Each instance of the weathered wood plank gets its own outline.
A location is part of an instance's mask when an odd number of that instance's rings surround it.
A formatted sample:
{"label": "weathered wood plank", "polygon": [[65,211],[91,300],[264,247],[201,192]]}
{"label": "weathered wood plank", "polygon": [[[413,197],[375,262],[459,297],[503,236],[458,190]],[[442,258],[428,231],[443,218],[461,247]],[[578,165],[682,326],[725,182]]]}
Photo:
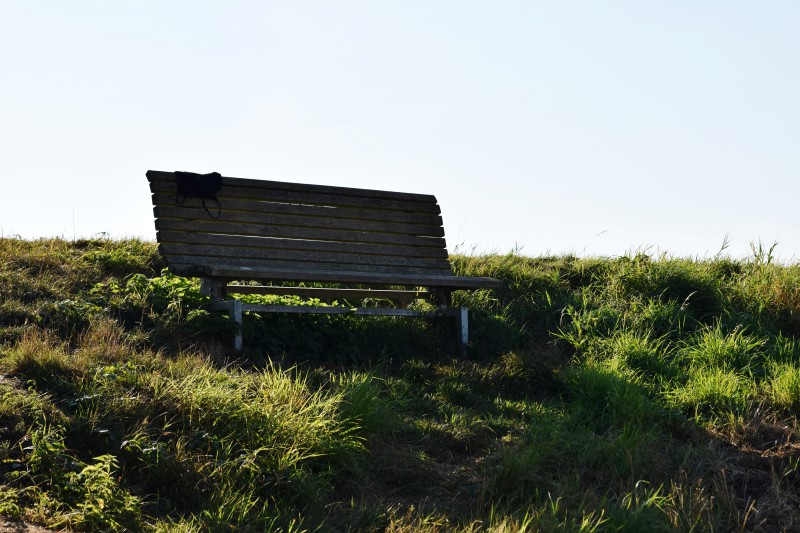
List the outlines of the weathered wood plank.
{"label": "weathered wood plank", "polygon": [[[339,229],[344,230],[362,231],[366,228],[373,232],[395,233],[409,235],[444,237],[444,229],[440,226],[388,222],[325,218],[321,216],[314,217],[282,214],[244,212],[222,209],[214,220],[218,222],[245,223],[261,224],[275,226]],[[158,206],[154,208],[155,218],[176,218],[188,220],[209,220],[209,215],[203,207],[176,207]]]}
{"label": "weathered wood plank", "polygon": [[183,266],[178,263],[170,266],[179,274],[204,276],[230,280],[245,280],[282,281],[303,282],[301,281],[384,285],[458,289],[498,287],[502,285],[500,281],[493,278],[456,276],[452,273],[432,275],[398,272],[388,273],[374,273],[359,271],[352,272],[344,271],[285,269],[261,269],[249,267],[232,267],[208,265],[193,265],[184,261]]}
{"label": "weathered wood plank", "polygon": [[428,299],[432,294],[424,290],[391,290],[369,289],[351,289],[304,287],[293,287],[250,285],[238,285],[228,284],[227,289],[227,294],[250,294],[283,295],[317,298],[341,298],[346,300],[365,299],[382,299],[408,301],[412,301],[416,299]]}
{"label": "weathered wood plank", "polygon": [[332,230],[311,228],[287,227],[275,227],[266,225],[218,222],[214,219],[191,221],[164,218],[155,220],[157,230],[172,230],[202,232],[220,234],[306,239],[310,240],[408,245],[415,246],[426,246],[445,249],[445,238],[437,237],[410,236],[397,234],[375,233],[364,231]]}
{"label": "weathered wood plank", "polygon": [[261,270],[286,269],[301,271],[317,271],[324,270],[334,272],[345,271],[389,274],[399,271],[423,275],[445,275],[450,270],[439,268],[429,268],[402,266],[394,266],[350,263],[332,263],[307,261],[275,260],[247,258],[223,257],[204,255],[174,254],[161,252],[169,265],[178,264],[185,264],[201,266],[237,267],[242,268],[246,267]]}
{"label": "weathered wood plank", "polygon": [[356,243],[325,241],[249,236],[207,234],[184,231],[157,231],[157,239],[159,243],[223,245],[238,246],[252,246],[264,249],[310,251],[349,253],[362,253],[374,255],[385,255],[439,259],[448,259],[447,249],[430,247],[363,243]]}
{"label": "weathered wood plank", "polygon": [[[439,226],[443,226],[442,217],[438,215],[423,213],[410,213],[385,209],[337,207],[272,202],[254,199],[233,198],[225,200],[224,210],[277,214],[283,214],[309,216],[320,216],[328,218],[340,218],[370,221],[393,222]],[[184,206],[203,209],[201,200],[196,198],[186,198],[183,204],[177,204],[175,194],[157,193],[152,195],[153,206],[178,207]]]}
{"label": "weathered wood plank", "polygon": [[316,263],[330,263],[346,265],[401,267],[450,270],[450,263],[445,259],[435,259],[351,253],[347,254],[328,252],[298,251],[292,250],[276,250],[237,246],[230,246],[195,244],[182,244],[160,243],[160,251],[166,257],[177,255],[189,255],[222,258],[254,260],[271,260],[295,261],[303,264]]}
{"label": "weathered wood plank", "polygon": [[243,304],[242,307],[243,311],[250,312],[286,313],[301,314],[334,314],[372,316],[426,317],[434,317],[453,316],[449,310],[424,311],[396,308],[382,308],[378,307],[370,308],[356,308],[333,306],[300,306],[278,305]]}
{"label": "weathered wood plank", "polygon": [[[308,191],[323,194],[334,194],[350,196],[355,195],[367,198],[379,198],[425,202],[436,201],[434,195],[366,189],[362,189],[346,187],[271,181],[267,180],[260,180],[246,179],[224,176],[223,185],[287,191]],[[149,170],[146,175],[151,182],[165,182],[172,183],[175,179],[174,172],[157,171]]]}
{"label": "weathered wood plank", "polygon": [[[378,209],[378,208],[439,215],[440,211],[438,204],[431,202],[416,202],[400,200],[370,198],[359,196],[347,196],[298,191],[288,191],[226,186],[224,182],[222,188],[217,195],[224,204],[227,199],[240,198],[300,204],[371,208]],[[176,194],[176,187],[174,183],[170,182],[152,181],[151,186],[151,192],[156,193]]]}

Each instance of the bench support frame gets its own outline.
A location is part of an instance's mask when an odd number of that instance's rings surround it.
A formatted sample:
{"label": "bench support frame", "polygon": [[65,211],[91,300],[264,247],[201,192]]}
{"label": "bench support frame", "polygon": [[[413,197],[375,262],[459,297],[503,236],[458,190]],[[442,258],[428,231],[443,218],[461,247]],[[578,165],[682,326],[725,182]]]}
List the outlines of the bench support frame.
{"label": "bench support frame", "polygon": [[325,306],[303,306],[248,304],[234,298],[227,298],[228,287],[225,281],[201,277],[201,293],[211,297],[212,301],[208,306],[209,311],[222,311],[227,313],[231,321],[235,322],[237,332],[234,339],[234,349],[240,352],[243,348],[242,324],[244,312],[310,314],[341,314],[365,316],[388,316],[442,318],[453,318],[456,324],[458,353],[460,357],[465,358],[469,340],[468,311],[467,307],[451,307],[451,291],[444,289],[437,289],[430,291],[438,304],[438,309],[434,311],[418,311],[400,308]]}

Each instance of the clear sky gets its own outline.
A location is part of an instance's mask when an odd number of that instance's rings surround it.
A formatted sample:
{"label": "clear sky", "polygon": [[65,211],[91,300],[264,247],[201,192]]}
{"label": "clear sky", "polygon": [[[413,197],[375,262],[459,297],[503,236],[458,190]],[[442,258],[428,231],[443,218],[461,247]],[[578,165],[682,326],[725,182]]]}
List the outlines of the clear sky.
{"label": "clear sky", "polygon": [[528,256],[555,253],[614,256],[641,249],[683,256],[713,256],[728,234],[731,256],[746,257],[750,241],[779,242],[777,253],[786,260],[800,255],[800,1],[760,1],[414,1],[26,1],[0,0],[0,232],[6,236],[134,236],[155,239],[146,170],[220,171],[223,175],[436,194],[442,206],[450,249],[506,252],[516,247]]}

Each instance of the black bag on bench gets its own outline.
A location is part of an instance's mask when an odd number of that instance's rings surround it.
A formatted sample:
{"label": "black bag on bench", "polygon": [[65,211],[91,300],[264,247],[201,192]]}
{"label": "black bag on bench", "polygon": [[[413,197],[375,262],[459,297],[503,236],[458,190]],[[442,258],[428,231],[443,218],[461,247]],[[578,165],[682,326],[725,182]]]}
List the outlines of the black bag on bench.
{"label": "black bag on bench", "polygon": [[[221,204],[216,194],[220,189],[222,185],[222,177],[220,173],[214,172],[207,174],[202,174],[187,172],[175,171],[175,176],[177,193],[175,202],[182,205],[187,197],[201,198],[203,206],[211,218],[218,218],[221,214]],[[218,211],[216,216],[212,214],[206,205],[206,200],[212,200],[216,202]]]}

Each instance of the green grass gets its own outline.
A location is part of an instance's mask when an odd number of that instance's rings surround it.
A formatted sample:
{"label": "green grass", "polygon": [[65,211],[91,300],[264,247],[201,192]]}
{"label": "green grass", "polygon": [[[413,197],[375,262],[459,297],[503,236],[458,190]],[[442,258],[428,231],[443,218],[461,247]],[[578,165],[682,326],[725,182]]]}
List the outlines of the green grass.
{"label": "green grass", "polygon": [[[504,286],[493,291],[457,292],[454,301],[470,308],[472,342],[467,360],[455,358],[452,325],[436,321],[378,317],[247,315],[245,322],[246,351],[239,355],[228,350],[234,329],[224,316],[205,312],[197,281],[167,274],[152,243],[100,239],[76,241],[0,239],[0,516],[74,530],[241,531],[381,530],[396,531],[770,531],[794,528],[800,521],[800,445],[797,420],[800,397],[800,266],[773,264],[769,251],[755,248],[752,259],[687,260],[638,254],[614,259],[504,255],[451,258],[457,274],[498,277]],[[272,303],[306,304],[294,298],[272,297]]]}

